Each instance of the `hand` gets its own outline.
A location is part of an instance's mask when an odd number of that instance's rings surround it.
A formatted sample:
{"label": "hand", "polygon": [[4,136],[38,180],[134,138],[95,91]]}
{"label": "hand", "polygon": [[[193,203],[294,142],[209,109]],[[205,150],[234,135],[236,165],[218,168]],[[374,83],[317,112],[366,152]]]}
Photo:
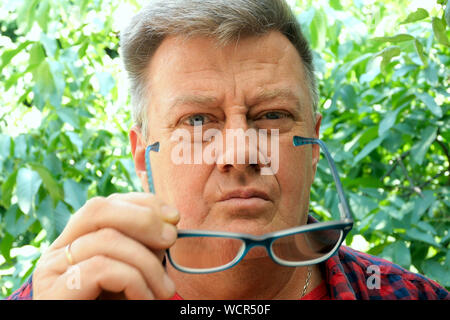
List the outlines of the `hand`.
{"label": "hand", "polygon": [[[175,286],[167,274],[162,264],[165,249],[170,247],[175,242],[177,234],[175,226],[178,222],[179,216],[176,210],[167,206],[155,195],[144,193],[130,193],[128,194],[115,194],[106,198],[98,197],[91,199],[77,212],[72,216],[61,234],[41,257],[33,274],[33,299],[95,299],[101,297],[124,297],[128,299],[169,299],[175,294]],[[70,287],[73,270],[79,271],[79,288]],[[68,244],[74,265],[70,265],[65,251]]]}

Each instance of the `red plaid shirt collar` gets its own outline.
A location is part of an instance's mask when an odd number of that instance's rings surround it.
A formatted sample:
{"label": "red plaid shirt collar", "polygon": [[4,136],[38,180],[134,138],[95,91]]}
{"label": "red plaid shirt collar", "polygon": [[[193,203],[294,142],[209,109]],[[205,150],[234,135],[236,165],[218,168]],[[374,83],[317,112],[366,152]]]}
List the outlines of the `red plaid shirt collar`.
{"label": "red plaid shirt collar", "polygon": [[337,253],[325,262],[325,271],[326,281],[331,299],[336,300],[430,300],[441,299],[450,300],[450,293],[433,280],[428,279],[421,275],[409,271],[386,260],[357,251],[343,245]]}

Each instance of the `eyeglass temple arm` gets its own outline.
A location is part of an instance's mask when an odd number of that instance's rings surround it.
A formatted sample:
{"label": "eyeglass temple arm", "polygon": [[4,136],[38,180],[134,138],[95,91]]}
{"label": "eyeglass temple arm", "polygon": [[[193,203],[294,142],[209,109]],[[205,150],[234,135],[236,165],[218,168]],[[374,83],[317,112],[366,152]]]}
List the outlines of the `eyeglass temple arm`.
{"label": "eyeglass temple arm", "polygon": [[150,161],[150,151],[152,151],[159,152],[159,148],[160,146],[159,142],[153,143],[155,144],[150,145],[146,148],[145,155],[146,168],[148,185],[150,193],[151,193],[155,194],[155,190],[154,185],[153,178]]}
{"label": "eyeglass temple arm", "polygon": [[342,218],[352,219],[351,211],[343,191],[343,187],[340,180],[334,161],[329,152],[324,142],[319,139],[312,138],[308,138],[297,136],[293,136],[293,142],[294,146],[298,146],[312,144],[316,144],[320,146],[329,164],[333,178],[336,184],[339,200],[339,207]]}

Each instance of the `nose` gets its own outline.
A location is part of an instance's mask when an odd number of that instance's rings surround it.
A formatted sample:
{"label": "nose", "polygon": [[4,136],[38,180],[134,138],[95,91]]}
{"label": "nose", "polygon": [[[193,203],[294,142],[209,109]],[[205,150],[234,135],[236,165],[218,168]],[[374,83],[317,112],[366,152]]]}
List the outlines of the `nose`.
{"label": "nose", "polygon": [[220,172],[227,172],[233,169],[242,172],[250,170],[259,173],[263,167],[267,165],[268,161],[265,155],[268,153],[261,152],[260,148],[266,146],[261,146],[260,134],[255,128],[249,128],[245,123],[238,127],[227,127],[223,136],[223,150],[219,154],[217,158],[216,164]]}

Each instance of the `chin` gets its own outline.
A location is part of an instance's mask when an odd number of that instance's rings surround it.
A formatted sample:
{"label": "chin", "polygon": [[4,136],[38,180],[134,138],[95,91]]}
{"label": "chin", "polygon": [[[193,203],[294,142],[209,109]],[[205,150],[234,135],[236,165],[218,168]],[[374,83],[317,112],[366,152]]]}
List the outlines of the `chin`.
{"label": "chin", "polygon": [[280,225],[272,219],[266,219],[263,217],[258,218],[238,217],[240,218],[235,217],[229,220],[221,226],[216,225],[215,230],[216,230],[248,234],[253,235],[261,235],[275,231],[285,229],[285,225]]}

